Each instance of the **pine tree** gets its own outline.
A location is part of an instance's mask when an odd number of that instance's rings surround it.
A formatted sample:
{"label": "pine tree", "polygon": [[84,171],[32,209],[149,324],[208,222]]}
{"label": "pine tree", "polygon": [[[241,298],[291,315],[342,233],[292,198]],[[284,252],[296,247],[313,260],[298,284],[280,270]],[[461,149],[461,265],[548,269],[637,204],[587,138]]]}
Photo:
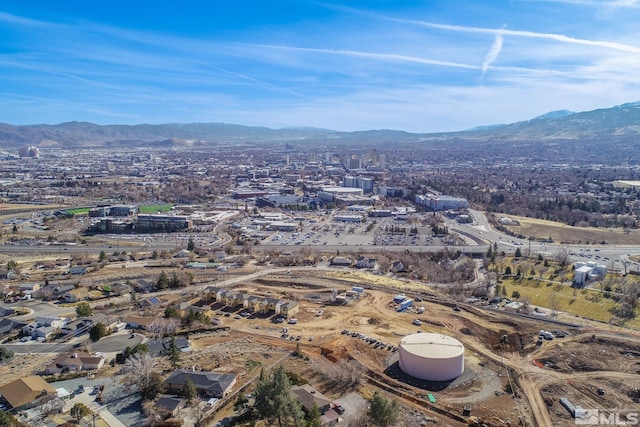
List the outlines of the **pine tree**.
{"label": "pine tree", "polygon": [[152,371],[144,385],[144,387],[142,390],[143,400],[153,400],[160,394],[164,392],[164,385],[162,377],[157,371]]}
{"label": "pine tree", "polygon": [[174,271],[172,274],[172,276],[169,282],[169,287],[173,289],[178,288],[182,285],[182,283],[180,279],[178,277],[176,272]]}
{"label": "pine tree", "polygon": [[95,342],[107,335],[107,329],[105,325],[99,322],[98,322],[89,330],[90,339]]}
{"label": "pine tree", "polygon": [[175,341],[175,336],[171,337],[169,352],[168,357],[169,355],[169,360],[171,363],[173,369],[177,369],[179,365],[181,353],[179,349],[177,347]]}
{"label": "pine tree", "polygon": [[197,396],[197,391],[195,386],[191,379],[187,376],[185,383],[182,388],[181,392],[181,396],[186,399],[188,404],[190,404],[194,401]]}
{"label": "pine tree", "polygon": [[235,402],[234,403],[234,410],[240,414],[244,413],[247,408],[247,403],[248,405],[249,400],[243,391],[241,390],[238,394]]}
{"label": "pine tree", "polygon": [[80,403],[77,403],[72,407],[70,411],[70,415],[77,421],[77,424],[79,424],[81,419],[90,414],[91,410],[83,403],[78,402]]}
{"label": "pine tree", "polygon": [[377,392],[375,392],[370,402],[369,414],[370,418],[374,425],[381,427],[389,427],[398,419],[399,407],[397,400],[388,400]]}
{"label": "pine tree", "polygon": [[169,287],[169,280],[166,273],[162,271],[158,279],[157,284],[157,288],[161,290]]}
{"label": "pine tree", "polygon": [[301,425],[304,415],[298,401],[292,396],[291,389],[291,383],[286,373],[284,365],[280,364],[274,371],[268,379],[259,381],[254,392],[255,400],[254,407],[259,417],[263,419],[267,419],[270,425],[275,425],[276,421],[279,427],[288,425],[289,421],[293,420],[294,425]]}
{"label": "pine tree", "polygon": [[314,402],[313,406],[310,412],[309,411],[307,422],[305,423],[305,427],[321,427],[321,413],[319,408],[315,402]]}

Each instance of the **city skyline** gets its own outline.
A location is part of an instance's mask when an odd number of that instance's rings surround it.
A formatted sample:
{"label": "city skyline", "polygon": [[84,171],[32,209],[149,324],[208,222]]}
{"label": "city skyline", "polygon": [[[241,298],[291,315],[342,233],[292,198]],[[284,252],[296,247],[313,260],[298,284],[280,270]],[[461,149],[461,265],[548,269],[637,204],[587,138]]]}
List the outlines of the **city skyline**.
{"label": "city skyline", "polygon": [[105,124],[219,122],[276,128],[306,126],[347,131],[375,129],[392,129],[420,132],[456,131],[478,126],[526,120],[553,110],[585,111],[640,100],[640,51],[638,22],[640,5],[637,1],[606,1],[570,0],[491,2],[349,2],[349,6],[337,3],[278,0],[266,8],[262,2],[244,1],[221,5],[195,1],[181,6],[158,4],[111,2],[102,6],[74,1],[55,4],[40,1],[0,6],[0,28],[4,41],[1,62],[2,122],[17,124],[57,123],[76,120]]}

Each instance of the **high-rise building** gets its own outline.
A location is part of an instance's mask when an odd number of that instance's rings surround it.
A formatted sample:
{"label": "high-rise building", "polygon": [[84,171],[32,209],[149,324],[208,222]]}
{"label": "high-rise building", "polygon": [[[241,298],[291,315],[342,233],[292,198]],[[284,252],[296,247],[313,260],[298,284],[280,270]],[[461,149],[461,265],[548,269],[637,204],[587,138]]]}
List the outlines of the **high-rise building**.
{"label": "high-rise building", "polygon": [[30,158],[39,158],[39,151],[38,147],[32,146],[27,146],[25,147],[20,147],[19,150],[19,156],[23,158],[29,157]]}
{"label": "high-rise building", "polygon": [[352,170],[353,169],[361,169],[362,167],[362,159],[358,157],[353,156],[349,159],[348,164],[348,169]]}
{"label": "high-rise building", "polygon": [[357,188],[362,189],[364,193],[369,193],[373,191],[374,182],[373,179],[360,177],[345,176],[343,179],[342,186],[349,188]]}

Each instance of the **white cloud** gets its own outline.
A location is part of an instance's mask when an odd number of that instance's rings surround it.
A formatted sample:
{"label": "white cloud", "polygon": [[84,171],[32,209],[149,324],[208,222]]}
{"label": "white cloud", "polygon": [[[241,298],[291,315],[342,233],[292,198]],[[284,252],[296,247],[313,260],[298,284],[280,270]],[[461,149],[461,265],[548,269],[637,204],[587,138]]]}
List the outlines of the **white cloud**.
{"label": "white cloud", "polygon": [[495,35],[500,34],[507,36],[534,38],[552,40],[566,43],[584,45],[609,49],[630,53],[640,53],[640,47],[622,43],[608,41],[584,39],[572,37],[560,34],[549,33],[517,30],[497,29],[433,23],[426,21],[403,20],[392,18],[387,18],[394,21],[409,23],[437,29],[459,32],[486,34],[491,34]]}
{"label": "white cloud", "polygon": [[503,38],[502,33],[497,33],[495,37],[494,41],[489,51],[486,56],[484,61],[482,65],[482,76],[484,76],[488,69],[490,65],[496,61],[502,49],[503,43]]}
{"label": "white cloud", "polygon": [[277,45],[264,45],[254,44],[253,46],[272,49],[324,54],[348,56],[395,62],[414,63],[420,64],[469,69],[474,70],[479,68],[478,66],[456,62],[435,60],[412,56],[395,54],[368,52],[349,50],[344,50],[317,48],[296,47]]}
{"label": "white cloud", "polygon": [[611,1],[603,0],[521,0],[524,1],[531,1],[552,3],[571,4],[569,5],[587,6],[601,8],[611,8],[615,9],[630,8],[640,8],[639,0],[609,0]]}

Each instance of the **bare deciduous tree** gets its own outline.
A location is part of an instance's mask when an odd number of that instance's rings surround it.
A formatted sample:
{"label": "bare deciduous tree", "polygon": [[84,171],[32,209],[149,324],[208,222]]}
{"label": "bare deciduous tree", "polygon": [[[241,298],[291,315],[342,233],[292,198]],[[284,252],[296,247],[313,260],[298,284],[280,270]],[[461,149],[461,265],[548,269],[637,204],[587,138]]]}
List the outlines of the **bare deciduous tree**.
{"label": "bare deciduous tree", "polygon": [[124,366],[125,378],[128,384],[137,386],[141,390],[145,389],[151,377],[151,375],[157,363],[155,358],[147,353],[142,352],[138,352],[127,359]]}
{"label": "bare deciduous tree", "polygon": [[565,247],[559,247],[556,251],[555,255],[554,256],[555,261],[561,266],[563,267],[567,264],[570,253],[569,249]]}
{"label": "bare deciduous tree", "polygon": [[551,292],[549,295],[549,307],[551,310],[551,316],[555,318],[558,314],[559,310],[559,303],[558,298],[556,292]]}

